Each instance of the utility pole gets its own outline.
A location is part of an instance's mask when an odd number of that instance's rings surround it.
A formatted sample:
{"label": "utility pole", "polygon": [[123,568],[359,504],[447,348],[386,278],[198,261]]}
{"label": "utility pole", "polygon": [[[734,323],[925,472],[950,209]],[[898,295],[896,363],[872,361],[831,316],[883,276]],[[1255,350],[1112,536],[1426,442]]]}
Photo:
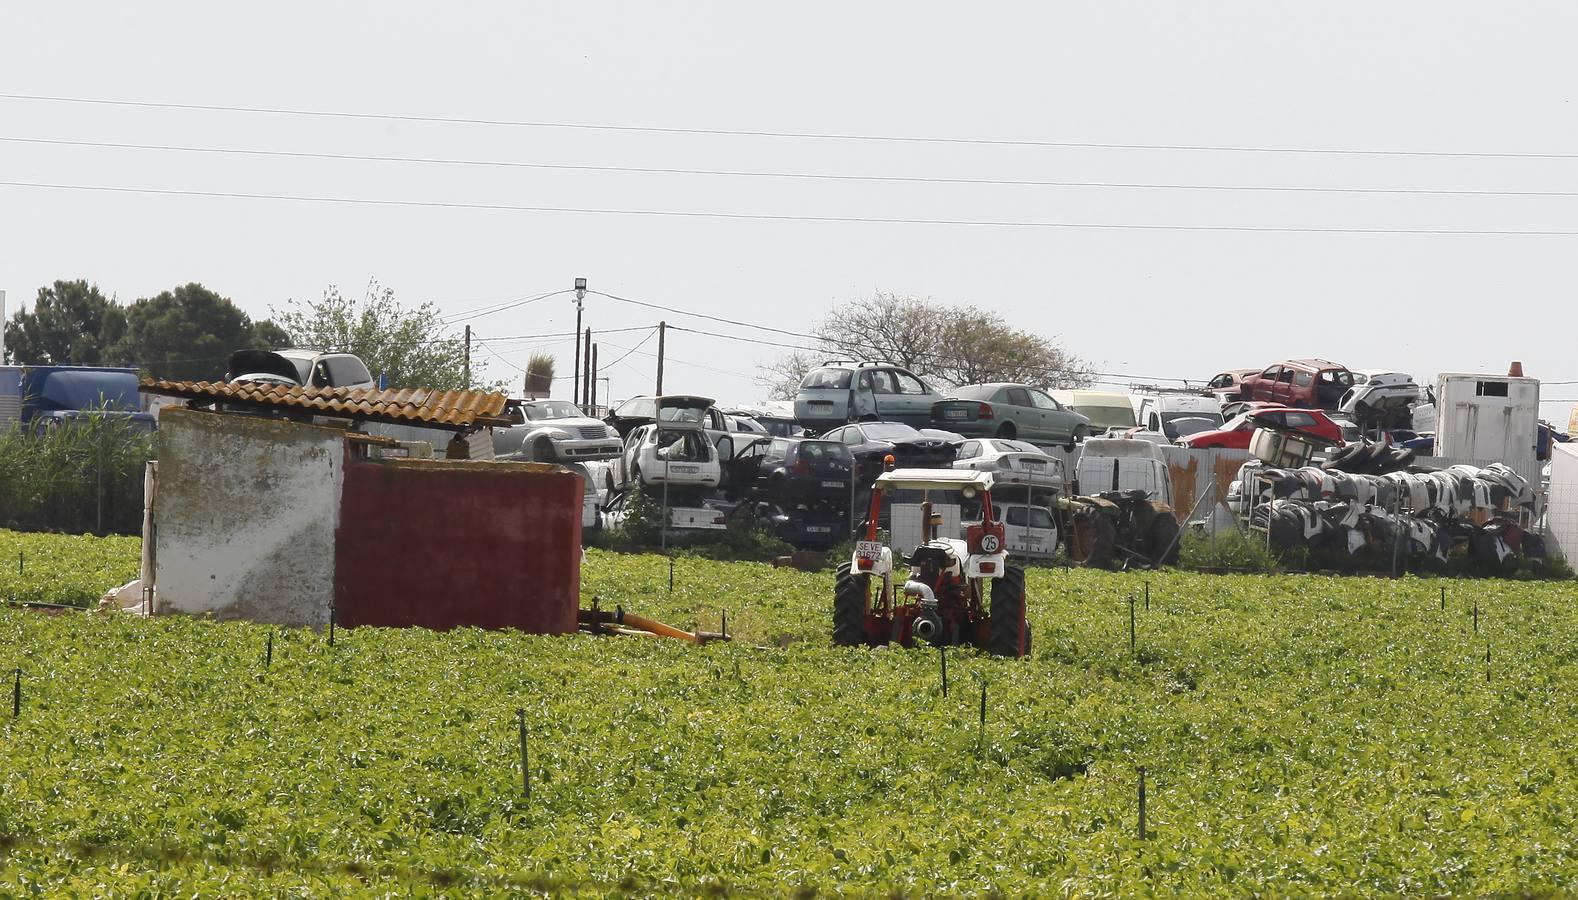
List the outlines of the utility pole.
{"label": "utility pole", "polygon": [[590,382],[592,370],[592,330],[588,327],[584,333],[584,349],[581,355],[582,373],[581,395],[578,399],[585,412],[590,404],[591,387]]}
{"label": "utility pole", "polygon": [[573,342],[575,351],[575,360],[572,369],[572,402],[579,403],[581,398],[580,384],[581,366],[581,350],[580,339],[582,324],[582,310],[587,281],[584,277],[579,277],[574,280],[577,312],[575,338]]}
{"label": "utility pole", "polygon": [[656,381],[655,396],[663,396],[664,361],[666,329],[666,321],[660,321],[658,328],[658,335]]}
{"label": "utility pole", "polygon": [[590,358],[590,374],[589,378],[590,396],[589,406],[593,409],[588,411],[589,416],[594,411],[597,404],[598,346],[595,342],[591,345]]}
{"label": "utility pole", "polygon": [[471,384],[471,326],[466,324],[464,334],[463,379],[464,384],[463,388],[469,391]]}

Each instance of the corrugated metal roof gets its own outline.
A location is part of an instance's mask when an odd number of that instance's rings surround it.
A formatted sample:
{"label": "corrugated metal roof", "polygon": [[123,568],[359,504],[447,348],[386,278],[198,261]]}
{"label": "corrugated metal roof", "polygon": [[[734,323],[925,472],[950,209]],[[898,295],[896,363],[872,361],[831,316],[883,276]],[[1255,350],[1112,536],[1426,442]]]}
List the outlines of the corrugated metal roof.
{"label": "corrugated metal roof", "polygon": [[142,392],[179,397],[193,400],[271,408],[298,409],[320,415],[404,424],[413,424],[464,430],[481,425],[509,423],[501,417],[508,401],[504,393],[485,391],[446,391],[421,388],[390,390],[371,388],[320,388],[258,383],[143,381]]}

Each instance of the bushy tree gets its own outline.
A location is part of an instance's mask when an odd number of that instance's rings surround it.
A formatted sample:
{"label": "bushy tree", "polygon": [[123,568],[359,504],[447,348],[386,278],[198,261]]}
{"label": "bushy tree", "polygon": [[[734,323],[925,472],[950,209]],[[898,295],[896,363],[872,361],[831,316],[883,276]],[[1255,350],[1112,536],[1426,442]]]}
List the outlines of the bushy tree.
{"label": "bushy tree", "polygon": [[86,280],[79,279],[74,281],[57,280],[50,286],[40,288],[31,309],[18,309],[5,325],[6,362],[24,365],[83,365],[92,366],[112,364],[107,352],[124,335],[126,320],[123,309]]}
{"label": "bushy tree", "polygon": [[232,301],[197,283],[190,283],[148,298],[139,299],[126,309],[126,334],[114,347],[113,356],[121,362],[141,368],[156,378],[176,380],[218,380],[224,377],[229,354],[238,349],[288,347],[289,335],[269,320],[256,323]]}
{"label": "bushy tree", "polygon": [[442,389],[466,389],[463,341],[448,332],[434,304],[427,301],[413,308],[400,305],[392,291],[373,280],[360,300],[348,299],[332,284],[318,301],[288,301],[285,311],[271,310],[273,319],[293,337],[299,346],[328,351],[352,352],[363,360],[375,377],[386,376],[390,388],[428,387]]}

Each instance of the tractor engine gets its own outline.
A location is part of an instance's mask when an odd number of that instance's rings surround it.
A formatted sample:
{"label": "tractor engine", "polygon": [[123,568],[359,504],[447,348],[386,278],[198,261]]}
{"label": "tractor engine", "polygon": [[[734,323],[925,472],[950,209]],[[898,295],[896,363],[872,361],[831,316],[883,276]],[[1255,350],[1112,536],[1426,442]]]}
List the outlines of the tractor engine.
{"label": "tractor engine", "polygon": [[913,636],[939,645],[959,643],[961,634],[969,634],[969,605],[968,588],[961,564],[952,546],[943,541],[932,541],[919,547],[912,556],[909,576],[902,590],[913,602],[908,605],[913,616],[909,630]]}

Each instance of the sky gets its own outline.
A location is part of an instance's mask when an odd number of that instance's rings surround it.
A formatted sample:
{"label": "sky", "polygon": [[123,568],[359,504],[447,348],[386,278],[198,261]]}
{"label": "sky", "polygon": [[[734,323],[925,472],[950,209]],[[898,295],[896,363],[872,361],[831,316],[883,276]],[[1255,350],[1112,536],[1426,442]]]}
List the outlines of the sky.
{"label": "sky", "polygon": [[[1572,342],[1573,265],[1578,259],[1577,7],[1569,3],[816,3],[380,3],[49,3],[0,6],[0,206],[0,282],[10,313],[55,279],[87,278],[125,303],[194,280],[230,297],[255,318],[334,286],[357,294],[374,278],[408,304],[429,300],[475,331],[486,376],[517,382],[528,352],[544,349],[570,370],[576,305],[567,293],[485,314],[505,301],[566,289],[583,276],[592,290],[747,324],[731,325],[588,295],[583,314],[599,338],[605,399],[652,391],[655,361],[649,330],[659,320],[713,334],[669,332],[665,388],[740,403],[759,399],[758,366],[787,351],[716,335],[795,343],[777,331],[806,332],[836,304],[882,291],[991,308],[1017,326],[1052,336],[1116,381],[1188,378],[1305,355],[1413,373],[1504,372],[1512,359],[1546,382],[1544,414],[1564,424],[1578,385]],[[545,165],[856,176],[822,179],[535,168]],[[444,207],[141,193],[175,191],[456,204]],[[37,144],[43,140],[330,155],[334,158]],[[171,108],[168,104],[352,114],[334,116]],[[483,161],[510,165],[436,165],[365,157]],[[159,104],[153,106],[15,99],[14,95]],[[1344,190],[1206,191],[1199,186]],[[851,140],[783,134],[927,139]]]}

